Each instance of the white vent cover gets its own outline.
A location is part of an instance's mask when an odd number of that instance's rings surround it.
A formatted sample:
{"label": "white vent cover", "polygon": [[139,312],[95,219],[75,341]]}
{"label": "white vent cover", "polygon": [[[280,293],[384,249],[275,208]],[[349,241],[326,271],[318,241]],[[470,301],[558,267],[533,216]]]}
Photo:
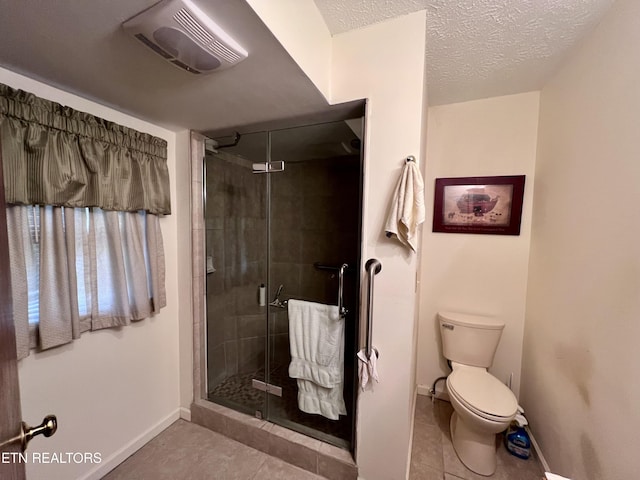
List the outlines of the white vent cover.
{"label": "white vent cover", "polygon": [[228,68],[247,58],[248,53],[190,0],[164,0],[123,23],[125,30],[172,64],[194,74],[208,73]]}

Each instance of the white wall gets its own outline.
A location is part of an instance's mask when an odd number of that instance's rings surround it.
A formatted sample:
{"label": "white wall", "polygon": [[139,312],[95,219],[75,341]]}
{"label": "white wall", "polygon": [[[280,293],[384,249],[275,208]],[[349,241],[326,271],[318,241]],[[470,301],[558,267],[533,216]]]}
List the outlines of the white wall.
{"label": "white wall", "polygon": [[[513,371],[512,387],[517,396],[519,392],[528,259],[529,253],[539,102],[539,92],[533,92],[429,108],[425,186],[426,203],[428,208],[422,243],[417,382],[425,393],[436,378],[448,374],[449,370],[443,357],[437,319],[437,311],[454,311],[490,315],[504,322],[505,326],[491,372],[505,383]],[[526,175],[521,231],[520,236],[438,233],[432,232],[435,178],[478,176]],[[438,392],[444,387],[442,381],[438,386]]]}
{"label": "white wall", "polygon": [[542,91],[526,322],[524,344],[522,400],[537,439],[552,470],[562,475],[581,480],[625,480],[639,477],[640,384],[638,378],[640,359],[640,67],[637,47],[640,43],[640,3],[636,0],[618,0],[598,27]]}
{"label": "white wall", "polygon": [[63,480],[82,478],[99,478],[152,436],[178,418],[180,404],[178,298],[178,264],[177,225],[182,206],[177,200],[175,179],[177,166],[176,139],[175,133],[6,70],[0,68],[0,82],[35,94],[39,96],[162,138],[168,141],[168,165],[171,178],[171,197],[173,214],[161,220],[166,260],[167,307],[158,315],[119,330],[114,329],[84,333],[81,339],[65,346],[41,353],[34,353],[18,363],[23,417],[31,425],[38,424],[47,413],[58,415],[59,431],[50,439],[36,438],[31,442],[29,452],[99,452],[103,460],[102,465],[80,464],[27,464],[27,476],[32,479]]}
{"label": "white wall", "polygon": [[327,100],[331,99],[331,64],[332,42],[330,33],[322,17],[313,0],[246,0],[283,46]]}

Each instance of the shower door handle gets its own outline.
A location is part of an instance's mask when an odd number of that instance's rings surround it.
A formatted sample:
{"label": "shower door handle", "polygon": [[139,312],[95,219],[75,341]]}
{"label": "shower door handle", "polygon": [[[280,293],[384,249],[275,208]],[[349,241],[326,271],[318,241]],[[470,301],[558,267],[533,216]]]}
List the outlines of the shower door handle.
{"label": "shower door handle", "polygon": [[267,173],[278,172],[284,171],[285,167],[285,161],[273,161],[275,162],[253,163],[253,174]]}

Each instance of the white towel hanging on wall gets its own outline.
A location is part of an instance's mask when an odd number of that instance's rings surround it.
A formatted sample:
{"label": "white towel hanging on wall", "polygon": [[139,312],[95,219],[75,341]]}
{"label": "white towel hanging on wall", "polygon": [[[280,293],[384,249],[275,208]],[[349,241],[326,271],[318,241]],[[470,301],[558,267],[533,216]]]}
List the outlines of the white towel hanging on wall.
{"label": "white towel hanging on wall", "polygon": [[401,243],[415,252],[417,251],[417,239],[418,227],[425,221],[424,184],[423,179],[414,157],[410,156],[406,160],[402,173],[395,190],[385,226],[385,230],[387,237],[395,236]]}

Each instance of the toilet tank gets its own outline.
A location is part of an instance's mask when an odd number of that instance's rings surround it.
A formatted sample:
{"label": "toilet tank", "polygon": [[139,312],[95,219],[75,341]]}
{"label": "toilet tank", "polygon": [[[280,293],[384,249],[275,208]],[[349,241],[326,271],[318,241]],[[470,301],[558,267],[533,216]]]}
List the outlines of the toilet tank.
{"label": "toilet tank", "polygon": [[454,362],[474,366],[487,368],[491,366],[504,327],[504,323],[490,317],[451,312],[438,312],[444,357]]}

